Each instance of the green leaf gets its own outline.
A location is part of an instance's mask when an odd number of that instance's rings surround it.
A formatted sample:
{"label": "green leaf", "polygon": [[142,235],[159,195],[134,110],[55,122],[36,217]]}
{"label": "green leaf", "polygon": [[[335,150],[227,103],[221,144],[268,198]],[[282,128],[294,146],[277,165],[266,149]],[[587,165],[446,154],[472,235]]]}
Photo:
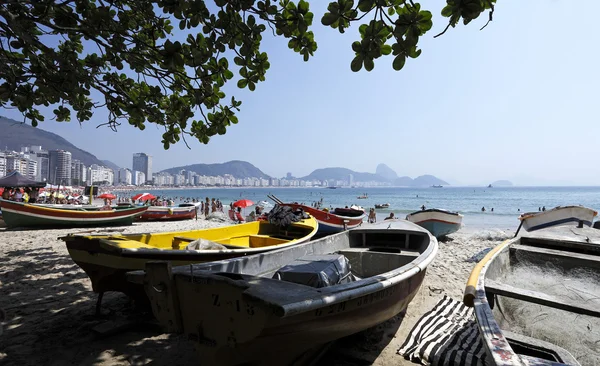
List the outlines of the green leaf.
{"label": "green leaf", "polygon": [[400,70],[404,67],[406,60],[406,56],[402,55],[399,55],[394,58],[392,66],[393,66],[394,70],[398,71]]}
{"label": "green leaf", "polygon": [[245,88],[248,84],[248,80],[246,79],[241,79],[237,82],[237,86],[242,89]]}
{"label": "green leaf", "polygon": [[392,47],[389,45],[383,45],[381,48],[381,53],[384,55],[389,55],[392,51]]}
{"label": "green leaf", "polygon": [[364,64],[365,70],[369,71],[373,70],[374,66],[374,61],[372,60],[374,59],[368,58],[364,60]]}
{"label": "green leaf", "polygon": [[336,22],[339,18],[339,15],[336,15],[331,13],[327,13],[325,14],[324,14],[321,20],[321,23],[326,26],[329,26]]}
{"label": "green leaf", "polygon": [[359,55],[358,55],[352,60],[351,65],[351,70],[354,72],[359,72],[362,67],[363,61],[363,57]]}

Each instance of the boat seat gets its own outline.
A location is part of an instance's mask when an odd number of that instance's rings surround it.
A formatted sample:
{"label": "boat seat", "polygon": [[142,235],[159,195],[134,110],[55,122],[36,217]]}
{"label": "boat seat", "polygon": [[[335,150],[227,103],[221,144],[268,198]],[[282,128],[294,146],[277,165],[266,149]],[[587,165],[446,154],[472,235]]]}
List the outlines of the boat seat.
{"label": "boat seat", "polygon": [[583,254],[565,250],[553,249],[531,246],[514,244],[510,247],[511,253],[518,255],[523,254],[527,255],[527,260],[543,261],[547,261],[551,259],[558,258],[560,259],[561,267],[566,269],[578,267],[587,267],[595,269],[600,267],[600,256],[591,254]]}
{"label": "boat seat", "polygon": [[390,247],[368,247],[366,248],[362,247],[357,248],[349,248],[338,251],[340,254],[349,253],[359,253],[364,252],[379,253],[398,254],[404,256],[417,257],[421,254],[419,251],[404,249],[406,248]]}
{"label": "boat seat", "polygon": [[600,317],[600,310],[596,306],[592,306],[587,304],[577,303],[571,300],[563,299],[537,291],[523,289],[489,279],[485,279],[485,287],[486,293],[490,293],[511,298],[550,307],[575,313],[589,316]]}
{"label": "boat seat", "polygon": [[249,247],[254,248],[259,248],[269,246],[277,245],[289,242],[290,240],[278,238],[267,235],[249,235]]}

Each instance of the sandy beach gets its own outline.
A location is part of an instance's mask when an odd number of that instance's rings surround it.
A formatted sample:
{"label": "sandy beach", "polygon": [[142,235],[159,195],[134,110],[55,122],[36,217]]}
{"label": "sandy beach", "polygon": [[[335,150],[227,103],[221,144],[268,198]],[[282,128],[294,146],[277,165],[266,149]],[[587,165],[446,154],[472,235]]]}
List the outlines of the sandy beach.
{"label": "sandy beach", "polygon": [[[119,293],[108,293],[104,296],[102,316],[95,316],[96,295],[92,292],[89,278],[71,259],[64,244],[58,238],[69,233],[110,231],[128,233],[185,230],[224,225],[220,222],[205,220],[187,220],[180,222],[158,223],[137,223],[125,227],[12,231],[0,227],[0,306],[6,313],[0,340],[0,364],[13,365],[146,365],[200,364],[192,346],[183,336],[163,334],[152,321],[136,321],[138,316],[126,296]],[[421,289],[405,313],[369,330],[337,341],[318,364],[351,365],[395,365],[412,364],[395,353],[419,317],[431,309],[444,294],[460,300],[467,277],[474,264],[466,260],[483,249],[497,245],[502,240],[512,236],[512,232],[497,230],[462,230],[452,235],[448,241],[441,243],[437,257],[429,268]],[[111,335],[101,329],[119,329]]]}

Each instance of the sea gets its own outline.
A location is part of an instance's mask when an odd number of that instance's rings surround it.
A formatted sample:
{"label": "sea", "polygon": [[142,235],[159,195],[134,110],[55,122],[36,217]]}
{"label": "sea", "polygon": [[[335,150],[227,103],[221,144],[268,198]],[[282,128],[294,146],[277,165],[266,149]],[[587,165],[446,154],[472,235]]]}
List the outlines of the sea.
{"label": "sea", "polygon": [[[274,204],[266,195],[272,194],[285,202],[297,202],[309,205],[317,201],[323,200],[323,207],[341,207],[359,205],[367,210],[377,204],[389,203],[389,209],[376,209],[378,221],[386,217],[392,212],[398,217],[403,218],[409,213],[420,210],[421,206],[451,210],[464,214],[463,223],[465,228],[484,229],[516,230],[519,224],[518,216],[525,212],[536,212],[544,207],[548,209],[563,205],[581,205],[600,210],[600,187],[471,187],[413,188],[391,187],[364,188],[283,188],[269,187],[267,188],[231,188],[155,189],[150,192],[154,195],[173,199],[177,203],[193,199],[215,198],[221,200],[225,206],[239,199],[248,199],[256,203],[263,201]],[[126,191],[131,195],[145,192],[140,190]],[[367,194],[366,200],[357,198]],[[116,194],[123,195],[123,191]]]}

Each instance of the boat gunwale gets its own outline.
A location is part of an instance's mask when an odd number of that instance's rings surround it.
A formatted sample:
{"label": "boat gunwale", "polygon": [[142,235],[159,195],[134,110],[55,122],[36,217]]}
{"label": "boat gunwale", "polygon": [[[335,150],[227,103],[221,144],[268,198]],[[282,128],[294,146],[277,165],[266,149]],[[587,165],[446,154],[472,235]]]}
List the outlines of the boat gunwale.
{"label": "boat gunwale", "polygon": [[[121,236],[113,235],[90,235],[70,234],[64,237],[58,238],[66,242],[83,238],[84,241],[97,239],[101,246],[113,253],[125,257],[135,257],[139,256],[150,257],[160,257],[164,259],[165,255],[172,257],[180,257],[202,255],[222,255],[244,253],[252,254],[277,249],[282,249],[288,246],[302,243],[311,239],[318,232],[318,223],[313,216],[300,222],[293,223],[292,226],[300,226],[312,229],[307,235],[287,242],[275,245],[254,248],[246,247],[241,247],[238,249],[229,249],[222,250],[208,249],[202,250],[184,249],[174,250],[170,248],[123,248],[118,245],[117,239],[126,239],[128,234],[134,236],[147,235],[151,235],[154,233],[126,234]],[[166,232],[158,234],[178,236],[178,232]],[[243,224],[260,225],[264,222],[258,221],[250,223]],[[308,221],[313,222],[313,225],[305,224],[304,221]],[[226,226],[213,228],[212,229],[226,228]],[[198,230],[212,230],[210,228]]]}
{"label": "boat gunwale", "polygon": [[411,216],[416,216],[416,215],[421,213],[436,212],[440,213],[447,214],[454,216],[464,217],[465,216],[459,213],[460,212],[451,211],[443,209],[431,208],[432,209],[421,210],[417,211],[407,214],[407,218]]}
{"label": "boat gunwale", "polygon": [[538,216],[542,216],[549,213],[559,211],[563,209],[577,208],[581,209],[585,209],[594,212],[593,217],[597,216],[598,212],[595,210],[585,206],[579,205],[569,205],[567,206],[557,206],[551,209],[545,211],[531,212],[526,212],[521,214],[518,218],[521,221],[534,217]]}
{"label": "boat gunwale", "polygon": [[[438,241],[432,234],[415,224],[410,224],[419,227],[414,229],[397,229],[399,235],[416,232],[429,238],[429,242],[423,252],[407,264],[381,274],[364,278],[360,280],[317,289],[310,287],[314,295],[307,297],[306,292],[302,293],[300,300],[282,301],[281,297],[277,299],[268,299],[263,296],[258,296],[248,293],[244,294],[253,299],[273,307],[276,315],[283,318],[297,314],[315,310],[323,307],[368,295],[395,285],[424,271],[436,256],[438,249]],[[245,280],[235,280],[217,273],[198,270],[192,266],[194,272],[190,272],[190,268],[183,266],[173,268],[172,274],[177,277],[184,277],[186,281],[192,282],[197,278],[205,278],[218,280],[240,288],[250,288]],[[354,232],[390,232],[390,229],[366,229],[362,228],[342,232],[329,237],[322,238],[321,241],[336,236],[349,235]],[[262,255],[276,255],[278,251],[282,251],[286,249],[266,252]],[[256,275],[245,275],[251,278],[267,278]],[[241,260],[237,258],[230,260],[219,261],[220,263]],[[299,245],[312,245],[317,242],[306,242]]]}

